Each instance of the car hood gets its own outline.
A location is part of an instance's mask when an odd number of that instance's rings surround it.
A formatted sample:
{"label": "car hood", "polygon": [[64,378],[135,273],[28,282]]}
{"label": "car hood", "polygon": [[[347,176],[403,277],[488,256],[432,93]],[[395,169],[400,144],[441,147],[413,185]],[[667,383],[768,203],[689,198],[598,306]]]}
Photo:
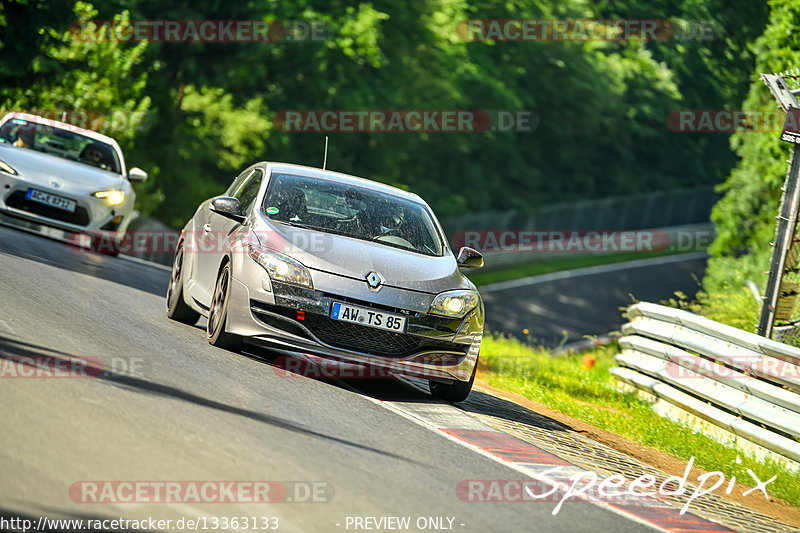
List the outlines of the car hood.
{"label": "car hood", "polygon": [[96,191],[122,187],[128,182],[123,176],[87,165],[33,150],[0,144],[0,159],[16,170],[21,177],[32,184],[40,184],[49,188],[75,189],[80,188],[92,189]]}
{"label": "car hood", "polygon": [[256,231],[259,240],[263,246],[290,256],[299,261],[309,268],[364,281],[367,274],[374,271],[381,275],[386,286],[425,292],[433,294],[452,289],[474,288],[470,281],[459,272],[454,257],[449,253],[441,257],[428,256],[377,243],[277,223],[273,224],[265,221]]}

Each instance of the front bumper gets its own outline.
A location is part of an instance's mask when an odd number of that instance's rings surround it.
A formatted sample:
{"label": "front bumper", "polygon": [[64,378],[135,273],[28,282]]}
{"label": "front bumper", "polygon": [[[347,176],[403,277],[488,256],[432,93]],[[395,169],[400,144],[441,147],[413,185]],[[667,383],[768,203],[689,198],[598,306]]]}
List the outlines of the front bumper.
{"label": "front bumper", "polygon": [[[252,343],[311,354],[346,362],[381,368],[393,373],[448,382],[453,380],[468,381],[476,364],[483,330],[483,309],[480,305],[461,320],[435,316],[416,310],[383,304],[362,298],[369,295],[365,283],[353,280],[359,290],[363,285],[365,294],[343,289],[348,282],[336,276],[314,273],[315,291],[287,284],[265,281],[266,272],[234,270],[229,297],[227,331],[245,337]],[[329,319],[331,305],[335,300],[406,315],[406,334],[395,334],[374,328]],[[342,296],[342,292],[356,296]],[[424,295],[429,301],[433,295]]]}
{"label": "front bumper", "polygon": [[[125,202],[118,206],[110,206],[103,200],[89,196],[71,194],[59,189],[53,189],[30,183],[20,176],[8,174],[0,171],[0,211],[9,216],[76,233],[103,231],[125,231],[133,208],[133,198],[129,195]],[[30,201],[26,197],[27,191],[31,187],[76,201],[78,205],[73,213]]]}

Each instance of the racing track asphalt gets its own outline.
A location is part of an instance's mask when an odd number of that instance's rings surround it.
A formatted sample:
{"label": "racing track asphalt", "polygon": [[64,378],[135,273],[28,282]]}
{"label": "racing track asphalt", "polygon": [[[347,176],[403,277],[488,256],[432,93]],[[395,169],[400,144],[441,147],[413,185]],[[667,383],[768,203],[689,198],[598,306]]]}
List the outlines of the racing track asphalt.
{"label": "racing track asphalt", "polygon": [[[681,291],[692,299],[700,288],[699,282],[705,273],[707,257],[704,251],[690,254],[667,256],[560,272],[479,287],[485,303],[487,328],[493,332],[506,334],[548,347],[579,342],[587,335],[599,337],[620,329],[623,322],[622,309],[636,301],[658,302],[675,297],[675,291]],[[526,329],[530,332],[526,335],[522,331]]]}
{"label": "racing track asphalt", "polygon": [[[201,326],[180,325],[165,318],[163,297],[169,274],[164,269],[124,259],[82,252],[63,243],[0,226],[0,357],[98,357],[106,371],[94,378],[0,378],[2,429],[0,456],[0,517],[177,518],[202,516],[279,516],[281,531],[345,531],[346,516],[455,516],[454,530],[468,532],[579,531],[612,531],[619,533],[647,530],[646,526],[594,505],[566,505],[553,517],[551,504],[515,503],[474,504],[457,499],[455,488],[464,479],[520,479],[516,472],[381,405],[384,398],[401,399],[409,404],[432,402],[426,394],[398,379],[371,383],[362,390],[355,384],[287,376],[273,367],[276,353],[252,349],[238,355],[208,346]],[[325,482],[333,496],[327,503],[233,504],[80,503],[70,498],[69,487],[80,480],[268,480]]]}

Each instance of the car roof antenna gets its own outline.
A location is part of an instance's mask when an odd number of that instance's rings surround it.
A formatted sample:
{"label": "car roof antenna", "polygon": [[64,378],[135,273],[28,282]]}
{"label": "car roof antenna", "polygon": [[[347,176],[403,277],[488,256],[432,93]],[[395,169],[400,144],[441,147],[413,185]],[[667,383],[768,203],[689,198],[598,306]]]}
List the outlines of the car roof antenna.
{"label": "car roof antenna", "polygon": [[324,158],[322,169],[325,170],[326,168],[327,159],[328,143],[328,136],[325,136]]}

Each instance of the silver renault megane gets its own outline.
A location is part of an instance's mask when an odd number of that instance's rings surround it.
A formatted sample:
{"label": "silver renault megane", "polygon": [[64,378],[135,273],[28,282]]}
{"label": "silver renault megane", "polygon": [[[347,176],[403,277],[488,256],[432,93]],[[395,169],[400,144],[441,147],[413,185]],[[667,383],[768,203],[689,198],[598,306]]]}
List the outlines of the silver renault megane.
{"label": "silver renault megane", "polygon": [[183,230],[177,245],[166,301],[168,317],[192,325],[202,316],[207,317],[207,339],[212,345],[237,351],[244,341],[406,375],[429,379],[431,394],[450,401],[464,401],[472,388],[484,324],[484,308],[480,294],[459,269],[483,266],[483,258],[475,249],[463,248],[454,256],[432,211],[419,196],[376,182],[326,170],[288,164],[263,162],[244,170],[223,195],[204,201]]}

